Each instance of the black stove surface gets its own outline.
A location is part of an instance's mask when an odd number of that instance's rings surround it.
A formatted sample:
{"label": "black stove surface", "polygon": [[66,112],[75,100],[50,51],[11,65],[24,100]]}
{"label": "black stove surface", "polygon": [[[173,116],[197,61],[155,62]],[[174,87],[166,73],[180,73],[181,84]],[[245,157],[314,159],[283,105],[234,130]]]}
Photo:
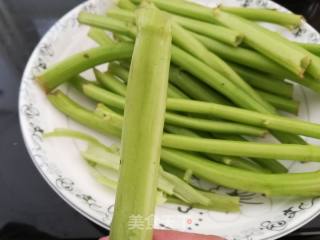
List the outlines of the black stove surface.
{"label": "black stove surface", "polygon": [[[47,185],[34,166],[25,148],[20,131],[17,105],[19,88],[22,72],[31,52],[39,40],[50,27],[65,13],[83,1],[76,0],[0,0],[0,154],[0,240],[25,239],[96,239],[108,233],[89,221],[70,207]],[[313,26],[320,30],[320,0],[277,0],[282,4],[296,12],[304,15]],[[305,234],[319,234],[312,239],[320,239],[320,218],[320,216],[291,236],[298,236],[282,239],[308,239]],[[305,235],[302,237],[297,235],[301,233]]]}

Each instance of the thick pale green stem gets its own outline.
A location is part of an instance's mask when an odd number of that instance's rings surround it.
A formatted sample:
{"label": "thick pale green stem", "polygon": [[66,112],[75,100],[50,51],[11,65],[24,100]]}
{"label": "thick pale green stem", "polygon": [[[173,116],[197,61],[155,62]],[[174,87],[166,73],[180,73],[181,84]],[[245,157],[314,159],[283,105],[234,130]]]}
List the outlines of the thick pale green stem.
{"label": "thick pale green stem", "polygon": [[[110,240],[122,240],[126,239],[137,240],[148,240],[152,238],[153,217],[156,200],[156,188],[158,179],[162,133],[164,123],[165,105],[167,93],[171,51],[171,23],[169,19],[158,10],[151,7],[146,7],[139,10],[137,22],[138,32],[135,44],[130,70],[126,100],[126,106],[124,116],[124,124],[122,134],[121,167],[116,197],[115,211],[112,222]],[[130,218],[140,215],[145,220],[150,220],[141,228],[130,228]]]}

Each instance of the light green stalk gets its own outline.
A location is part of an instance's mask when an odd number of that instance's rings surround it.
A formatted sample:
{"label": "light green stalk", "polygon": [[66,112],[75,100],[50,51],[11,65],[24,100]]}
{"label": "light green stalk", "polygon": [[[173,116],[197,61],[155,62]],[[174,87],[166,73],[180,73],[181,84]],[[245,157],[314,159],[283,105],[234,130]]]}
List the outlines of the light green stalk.
{"label": "light green stalk", "polygon": [[274,79],[273,76],[267,75],[253,70],[249,68],[243,67],[236,64],[230,63],[229,64],[230,66],[251,85],[255,88],[256,88],[272,93],[288,98],[292,98],[293,94],[294,86],[291,84],[283,81],[279,81],[279,79]]}
{"label": "light green stalk", "polygon": [[114,75],[118,77],[125,82],[127,82],[129,77],[129,71],[123,67],[121,66],[120,65],[120,64],[113,62],[108,65],[108,72],[109,72]]}
{"label": "light green stalk", "polygon": [[98,70],[99,69],[94,68],[94,73],[96,77],[96,78],[105,88],[122,96],[125,96],[126,92],[126,85],[113,77],[113,75],[109,73],[103,73]]}
{"label": "light green stalk", "polygon": [[268,34],[266,34],[262,27],[251,23],[247,20],[243,19],[242,18],[216,9],[214,12],[213,17],[216,20],[221,24],[235,30],[241,30],[246,32],[245,42],[259,52],[272,59],[281,65],[299,76],[303,76],[304,72],[308,67],[311,61],[309,56],[294,48],[289,45],[284,43],[280,41],[276,38]]}
{"label": "light green stalk", "polygon": [[285,195],[297,196],[316,197],[320,195],[320,191],[319,187],[320,181],[320,172],[287,174],[271,174],[255,173],[225,166],[207,160],[203,158],[179,151],[167,149],[162,149],[162,160],[169,164],[184,170],[191,170],[194,174],[196,176],[203,178],[220,185],[245,191],[263,193],[269,196],[287,196]]}
{"label": "light green stalk", "polygon": [[184,72],[178,68],[172,65],[171,65],[169,78],[171,83],[172,83],[177,86],[190,96],[193,99],[210,102],[214,102],[216,103],[228,105],[231,104],[229,101],[222,96],[211,89],[210,87],[199,81],[190,75]]}
{"label": "light green stalk", "polygon": [[168,97],[175,98],[190,99],[189,97],[178,88],[173,85],[169,83],[168,87],[168,91],[167,93]]}
{"label": "light green stalk", "polygon": [[179,1],[153,0],[152,1],[155,5],[161,9],[170,12],[208,22],[217,23],[230,28],[236,31],[245,32],[245,42],[258,51],[271,58],[278,63],[292,72],[302,77],[310,62],[310,58],[299,51],[281,42],[262,31],[260,27],[257,27],[249,21],[240,17],[224,12],[219,9],[212,9],[199,5],[188,3],[189,2]]}
{"label": "light green stalk", "polygon": [[311,77],[307,73],[303,79],[287,70],[279,65],[275,62],[271,60],[259,53],[245,48],[237,47],[239,48],[232,47],[201,35],[195,35],[206,47],[224,59],[242,65],[249,67],[262,72],[272,74],[273,76],[280,77],[281,80],[287,78],[304,86],[309,88],[318,93],[320,93],[320,83]]}
{"label": "light green stalk", "polygon": [[320,80],[320,58],[317,56],[311,53],[305,49],[289,40],[285,38],[281,35],[278,33],[265,28],[261,28],[260,26],[256,24],[255,26],[260,28],[264,33],[276,39],[277,41],[287,45],[299,52],[309,57],[310,59],[310,63],[307,69],[306,68],[306,73],[308,73],[317,80]]}
{"label": "light green stalk", "polygon": [[318,57],[320,54],[320,44],[318,43],[307,43],[293,42],[295,43],[312,53],[317,55]]}
{"label": "light green stalk", "polygon": [[[252,111],[229,106],[212,103],[190,100],[169,98],[167,101],[167,111],[174,111],[209,115],[231,121],[265,128],[273,130],[277,130],[283,133],[289,133],[311,137],[320,138],[320,124],[312,123],[301,120],[288,118],[274,115],[259,113]],[[122,109],[124,108],[124,98],[120,96],[103,89],[91,84],[87,84],[83,86],[84,93],[89,97],[99,102],[105,103],[106,105]]]}
{"label": "light green stalk", "polygon": [[[108,70],[109,74],[113,74],[120,78],[125,82],[127,83],[128,81],[129,71],[123,67],[116,63],[111,63],[110,65],[109,63],[109,68]],[[168,92],[167,90],[168,97],[175,98],[180,98],[189,99],[189,97],[180,90],[173,85],[169,83],[168,88]],[[125,84],[121,84],[122,92],[120,95],[125,96],[124,93],[125,95],[123,87],[127,88]],[[118,92],[111,89],[106,86],[107,88],[108,89],[115,93],[119,94]],[[112,84],[111,81],[110,84]]]}
{"label": "light green stalk", "polygon": [[[206,154],[207,157],[212,160],[226,165],[246,170],[250,171],[259,172],[265,172],[266,170],[261,168],[260,166],[251,161],[247,159],[233,157],[229,157],[210,154]],[[201,136],[195,132],[188,129],[178,127],[166,124],[165,129],[168,133],[172,133],[178,135],[193,137],[197,138],[201,138]]]}
{"label": "light green stalk", "polygon": [[262,97],[271,104],[278,109],[281,110],[291,113],[296,114],[299,112],[299,102],[297,102],[297,101],[285,98],[272,94],[263,91],[257,90],[256,90],[261,97]]}
{"label": "light green stalk", "polygon": [[97,116],[93,116],[93,113],[79,105],[66,96],[60,91],[56,91],[48,95],[49,101],[58,109],[66,115],[78,122],[90,128],[92,128],[102,133],[106,134],[110,134],[114,136],[119,136],[121,132],[120,132],[118,128],[112,126],[107,124],[105,120]]}
{"label": "light green stalk", "polygon": [[[222,60],[217,56],[204,47],[202,43],[197,39],[189,32],[180,26],[179,22],[174,18],[172,27],[173,31],[173,41],[175,45],[180,47],[199,59],[206,64],[229,80],[235,85],[239,87],[242,91],[252,97],[252,103],[257,102],[256,105],[261,105],[260,107],[261,111],[265,111],[264,108],[271,112],[275,112],[275,110],[270,104],[265,101],[236,73]],[[130,18],[127,16],[131,13],[126,13],[126,18]],[[210,23],[206,28],[210,29]],[[132,17],[135,17],[132,12]],[[195,23],[196,26],[200,24]]]}
{"label": "light green stalk", "polygon": [[[165,115],[165,119],[166,123],[188,128],[205,131],[222,133],[241,134],[255,136],[262,136],[266,134],[266,131],[263,129],[230,122],[226,122],[213,120],[209,120],[197,118],[187,117],[185,116],[167,112]],[[83,86],[83,90],[86,95],[91,98],[97,101],[105,104],[112,107],[117,107],[120,109],[124,109],[124,100],[121,96],[108,92],[108,91],[93,85],[88,84]]]}
{"label": "light green stalk", "polygon": [[134,4],[129,0],[117,0],[117,5],[122,8],[130,10],[135,10],[136,8],[135,4]]}
{"label": "light green stalk", "polygon": [[[276,160],[267,159],[259,158],[251,158],[253,161],[257,163],[265,169],[269,170],[273,173],[287,173],[288,171],[288,170],[283,164]],[[220,134],[215,133],[214,135],[213,133],[213,137],[217,139],[221,139],[235,141],[240,141],[249,142],[249,140],[241,136],[230,135]]]}
{"label": "light green stalk", "polygon": [[301,25],[303,18],[303,16],[294,14],[292,13],[282,12],[272,9],[249,8],[239,7],[233,7],[219,6],[220,9],[226,12],[228,12],[242,17],[250,20],[257,21],[268,22],[277,24],[282,25],[287,27],[288,26],[297,27]]}
{"label": "light green stalk", "polygon": [[227,79],[245,93],[252,98],[251,102],[257,102],[257,106],[260,105],[260,111],[265,111],[265,109],[271,112],[275,112],[274,108],[263,100],[239,75],[222,60],[217,56],[204,47],[202,43],[197,39],[193,35],[178,24],[174,22],[173,25],[173,41],[175,45],[180,47],[199,59]]}
{"label": "light green stalk", "polygon": [[[233,46],[238,46],[242,41],[244,36],[242,33],[220,26],[209,24],[205,22],[195,20],[175,15],[170,15],[174,20],[182,26],[189,30],[212,38]],[[134,23],[135,18],[133,12],[119,8],[115,8],[108,11],[107,15],[114,18]]]}
{"label": "light green stalk", "polygon": [[[261,104],[255,101],[252,101],[252,98],[243,92],[239,89],[227,79],[212,69],[202,62],[178,48],[174,46],[172,48],[172,58],[175,63],[181,67],[190,71],[201,80],[205,82],[209,85],[228,97],[237,104],[242,107],[247,109],[251,109],[255,110],[259,112],[270,113],[276,113],[269,109],[265,109],[261,108]],[[298,136],[275,132],[272,134],[278,138],[281,142],[288,143],[295,143],[306,144],[304,140]],[[131,30],[132,28],[122,30],[124,35],[129,33],[127,32],[136,32]],[[87,23],[98,21],[98,18],[91,14],[90,18],[94,18],[94,21],[88,21]],[[107,21],[107,17],[100,22],[100,24],[108,29],[107,25],[103,24],[104,21]],[[112,25],[112,22],[107,23]]]}
{"label": "light green stalk", "polygon": [[297,161],[309,161],[320,162],[320,147],[316,146],[306,145],[284,144],[271,144],[247,142],[232,141],[209,139],[202,138],[202,139],[184,136],[180,136],[172,134],[164,134],[162,140],[163,146],[168,147],[189,151],[209,153],[228,156],[251,157],[269,159],[294,160]]}
{"label": "light green stalk", "polygon": [[112,18],[106,16],[93,14],[85,12],[81,12],[78,17],[78,21],[83,24],[89,24],[97,28],[100,28],[109,30],[115,33],[123,34],[130,37],[135,37],[136,35],[136,31],[135,27],[130,25],[130,24],[120,21],[118,21]]}
{"label": "light green stalk", "polygon": [[[153,223],[152,218],[154,213],[156,200],[156,188],[158,180],[161,144],[161,139],[163,130],[170,62],[171,34],[171,24],[170,20],[158,10],[151,7],[146,7],[139,10],[137,21],[138,33],[135,44],[130,70],[126,100],[126,106],[124,116],[124,122],[122,134],[121,166],[116,198],[115,211],[112,222],[110,240],[121,240],[126,239],[135,240],[148,240],[152,238],[152,233]],[[138,215],[150,221],[145,223],[143,228],[135,229],[130,228],[130,218]]]}
{"label": "light green stalk", "polygon": [[107,46],[114,43],[104,30],[102,30],[98,28],[91,27],[88,33],[88,35],[92,40],[96,41],[99,45],[106,46]]}
{"label": "light green stalk", "polygon": [[109,61],[126,59],[131,57],[133,49],[133,45],[126,43],[120,43],[107,46],[99,47],[84,51],[80,53],[74,55],[50,67],[36,78],[41,87],[48,93],[61,84],[82,72],[95,66]]}
{"label": "light green stalk", "polygon": [[281,132],[294,134],[308,136],[316,138],[320,138],[320,124],[312,123],[301,120],[288,118],[274,115],[266,114],[259,113],[243,109],[211,103],[202,102],[198,101],[187,100],[173,99],[168,99],[167,104],[167,110],[172,111],[176,111],[193,113],[200,114],[207,114],[224,119],[245,124],[257,126],[264,127],[268,129],[277,130]]}

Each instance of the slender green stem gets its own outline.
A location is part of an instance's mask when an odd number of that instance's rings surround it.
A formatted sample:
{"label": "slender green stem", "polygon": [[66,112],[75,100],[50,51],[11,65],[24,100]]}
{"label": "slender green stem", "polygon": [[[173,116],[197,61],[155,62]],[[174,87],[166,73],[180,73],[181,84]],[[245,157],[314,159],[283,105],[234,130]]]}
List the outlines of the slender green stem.
{"label": "slender green stem", "polygon": [[[287,173],[288,171],[288,169],[278,161],[277,160],[257,158],[250,158],[252,161],[258,164],[264,168],[265,169],[269,170],[273,173]],[[213,133],[214,138],[227,140],[236,141],[242,141],[246,142],[250,141],[241,136],[234,136],[230,135],[220,134],[215,133],[214,135]]]}
{"label": "slender green stem", "polygon": [[[266,130],[259,128],[248,126],[241,124],[210,120],[195,118],[188,117],[172,113],[167,112],[165,115],[165,122],[170,124],[188,128],[205,131],[223,133],[241,134],[245,135],[254,136],[262,136],[266,134]],[[110,99],[107,95],[110,93],[92,85],[87,85],[83,87],[86,95],[96,100],[104,103],[107,105],[115,106],[113,102],[110,105]],[[106,114],[108,118],[112,119],[107,112]],[[125,105],[120,105],[122,110]],[[98,96],[105,96],[105,98],[97,97]],[[120,106],[118,103],[116,106],[118,107]],[[120,100],[123,104],[123,98],[122,100]]]}
{"label": "slender green stem", "polygon": [[172,34],[171,33],[171,21],[160,10],[147,6],[138,10],[137,18],[137,26],[138,32],[136,40],[131,64],[126,97],[126,106],[124,114],[124,121],[122,133],[121,168],[116,197],[115,210],[111,227],[111,231],[110,240],[117,240],[129,239],[134,240],[151,240],[152,236],[153,221],[149,221],[142,229],[133,229],[129,227],[130,217],[138,215],[144,219],[152,218],[155,210],[156,196],[156,191],[160,162],[161,140],[163,131],[170,63]]}
{"label": "slender green stem", "polygon": [[169,147],[183,150],[216,154],[228,156],[249,157],[272,159],[303,161],[309,161],[320,162],[320,150],[319,146],[287,144],[271,144],[248,142],[230,141],[222,140],[187,137],[188,136],[180,136],[172,134],[164,134],[162,140],[163,147]]}
{"label": "slender green stem", "polygon": [[319,56],[320,54],[320,44],[316,43],[306,43],[294,42],[297,44],[310,52]]}
{"label": "slender green stem", "polygon": [[122,8],[130,10],[135,10],[136,8],[135,4],[134,4],[129,0],[118,0],[117,5]]}
{"label": "slender green stem", "polygon": [[[206,49],[199,40],[195,38],[192,34],[179,25],[177,22],[173,22],[172,29],[173,27],[173,41],[177,47],[178,46],[184,49],[191,54],[196,57],[226,78],[226,80],[230,80],[236,86],[240,87],[239,91],[241,90],[253,98],[251,101],[253,104],[260,105],[260,111],[267,111],[275,113],[275,109],[271,105],[265,101],[237,74],[222,60],[217,56],[211,52]],[[207,27],[210,28],[210,26]]]}
{"label": "slender green stem", "polygon": [[104,150],[108,152],[112,152],[111,148],[108,147],[95,138],[87,134],[81,132],[68,129],[61,128],[57,128],[53,130],[55,131],[44,133],[43,136],[44,138],[59,137],[69,137],[79,139],[84,141],[88,143],[103,149]]}
{"label": "slender green stem", "polygon": [[124,108],[125,100],[122,96],[118,95],[99,87],[89,84],[85,84],[84,86],[83,84],[83,91],[85,95],[89,97],[98,102],[100,102],[104,103],[108,106],[116,107],[117,108],[123,110]]}
{"label": "slender green stem", "polygon": [[[273,112],[269,109],[265,109],[261,108],[261,104],[251,100],[253,99],[241,91],[234,85],[232,84],[225,78],[206,65],[189,55],[183,51],[173,46],[172,51],[172,58],[183,68],[190,70],[196,76],[201,80],[205,82],[212,87],[224,94],[240,106],[249,109],[253,109],[260,112],[268,113]],[[295,136],[282,133],[273,133],[280,141],[288,142],[306,144],[301,137]],[[125,34],[129,31],[125,30],[123,34]],[[193,8],[191,9],[195,9],[192,3]]]}
{"label": "slender green stem", "polygon": [[276,11],[278,10],[269,9],[251,8],[237,7],[233,7],[219,6],[220,9],[226,12],[228,12],[242,17],[251,20],[256,21],[269,22],[285,26],[290,26],[297,27],[301,25],[303,18],[303,16],[290,13],[282,12]]}
{"label": "slender green stem", "polygon": [[264,32],[258,27],[247,20],[242,18],[222,11],[218,9],[211,9],[203,6],[181,1],[152,0],[155,5],[161,9],[169,12],[208,22],[217,23],[230,28],[233,30],[246,33],[245,42],[258,51],[271,58],[292,72],[299,76],[303,76],[303,74],[310,62],[310,58],[299,51],[278,41]]}
{"label": "slender green stem", "polygon": [[175,98],[190,99],[187,95],[178,88],[173,85],[169,83],[168,88],[168,93],[167,91],[168,97]]}
{"label": "slender green stem", "polygon": [[[110,63],[109,66],[108,72],[115,75],[120,78],[125,82],[128,82],[129,71],[118,63]],[[178,98],[189,99],[189,97],[180,90],[173,85],[169,83],[167,94],[168,94],[168,97],[174,98]],[[123,96],[125,95],[119,94]],[[111,91],[113,90],[111,89],[110,89]],[[114,90],[113,92],[115,92]]]}
{"label": "slender green stem", "polygon": [[109,30],[116,33],[123,34],[130,37],[135,37],[136,35],[136,30],[135,26],[132,26],[128,23],[120,21],[115,20],[112,18],[105,16],[93,14],[85,12],[81,12],[78,17],[78,21],[83,24],[85,24],[98,28]]}
{"label": "slender green stem", "polygon": [[299,111],[299,102],[285,98],[275,95],[268,93],[263,91],[257,90],[257,93],[263,98],[275,107],[280,110],[282,110],[290,113],[297,114]]}
{"label": "slender green stem", "polygon": [[[178,23],[185,28],[191,31],[204,35],[233,46],[238,46],[242,41],[244,36],[241,32],[234,31],[224,27],[210,24],[204,22],[191,19],[175,15],[170,16]],[[115,8],[108,11],[107,15],[114,18],[134,23],[135,20],[134,13],[130,11],[118,8]]]}
{"label": "slender green stem", "polygon": [[126,85],[115,78],[114,78],[112,74],[108,73],[103,73],[98,70],[99,69],[94,68],[94,73],[96,77],[96,78],[105,88],[122,96],[125,96],[126,92]]}
{"label": "slender green stem", "polygon": [[[318,124],[274,115],[259,113],[252,111],[218,104],[198,101],[181,99],[175,99],[169,98],[167,101],[167,111],[175,111],[192,113],[209,115],[231,121],[273,130],[277,130],[281,132],[320,138],[320,125]],[[87,84],[83,86],[84,93],[89,97],[99,102],[105,103],[106,105],[123,109],[124,107],[124,98],[120,96],[103,89],[91,84]]]}
{"label": "slender green stem", "polygon": [[198,34],[193,35],[200,40],[207,48],[226,60],[240,64],[260,71],[265,72],[272,74],[276,76],[283,76],[287,75],[287,71],[278,64],[261,54],[255,51],[246,48],[229,46],[225,44],[215,40]]}
{"label": "slender green stem", "polygon": [[88,84],[93,84],[97,86],[99,86],[99,82],[95,81],[90,81],[86,79],[80,75],[78,75],[74,77],[70,80],[70,84],[76,89],[80,92],[82,92],[83,86],[83,85]]}
{"label": "slender green stem", "polygon": [[114,75],[118,77],[125,82],[127,82],[129,77],[129,71],[123,67],[121,66],[120,65],[120,64],[113,62],[108,65],[108,72],[109,72]]}
{"label": "slender green stem", "polygon": [[41,75],[37,76],[37,80],[41,87],[47,92],[49,92],[64,82],[69,80],[73,77],[86,70],[95,66],[109,61],[126,59],[131,57],[133,49],[133,45],[126,43],[121,43],[108,46],[94,48],[74,55],[50,67],[44,72]]}
{"label": "slender green stem", "polygon": [[223,25],[235,30],[241,30],[246,32],[245,42],[259,52],[269,57],[281,65],[299,76],[303,76],[304,72],[308,67],[311,61],[309,56],[296,49],[291,46],[280,41],[276,38],[270,35],[271,34],[266,34],[262,27],[251,23],[247,20],[243,19],[242,18],[216,9],[214,12],[213,16],[217,21]]}
{"label": "slender green stem", "polygon": [[[206,47],[224,59],[233,62],[258,70],[262,72],[271,74],[274,76],[280,77],[280,81],[285,78],[289,79],[311,89],[316,92],[320,94],[320,83],[311,77],[307,73],[302,80],[299,76],[298,76],[283,68],[278,64],[259,53],[248,49],[239,47],[237,48],[232,47],[214,40],[200,35],[195,35]],[[276,79],[275,77],[272,78]]]}
{"label": "slender green stem", "polygon": [[60,91],[56,91],[48,95],[48,99],[57,109],[74,120],[88,127],[96,130],[102,133],[106,134],[110,134],[115,136],[119,136],[121,132],[120,132],[118,128],[108,125],[106,121],[99,117],[94,115],[92,112],[82,107],[67,97]]}
{"label": "slender green stem", "polygon": [[271,112],[275,112],[275,109],[271,105],[266,102],[252,89],[250,85],[245,82],[232,68],[221,59],[206,48],[205,48],[203,44],[189,32],[182,27],[177,23],[173,22],[173,41],[175,45],[180,47],[191,54],[196,57],[215,71],[220,74],[236,86],[240,88],[239,91],[242,90],[246,94],[252,98],[252,102],[256,101],[256,105],[260,105],[261,112],[267,110]]}
{"label": "slender green stem", "polygon": [[259,192],[271,195],[288,195],[311,196],[319,196],[319,173],[283,174],[271,175],[273,174],[264,174],[250,173],[247,171],[243,171],[213,163],[197,156],[196,156],[181,152],[167,149],[163,149],[161,152],[162,160],[181,169],[190,170],[197,176],[201,177],[224,186],[248,191]]}
{"label": "slender green stem", "polygon": [[233,101],[237,105],[248,109],[252,109],[258,111],[262,110],[267,113],[269,111],[261,109],[260,104],[252,100],[253,99],[242,91],[236,86],[223,76],[199,60],[187,53],[173,45],[172,50],[172,61],[177,65],[186,70],[195,76],[200,80],[204,82]]}
{"label": "slender green stem", "polygon": [[277,80],[279,79],[274,79],[273,76],[269,76],[253,70],[248,68],[237,65],[238,64],[229,63],[230,66],[251,85],[255,88],[262,90],[282,96],[288,98],[293,98],[293,93],[294,87],[292,84],[282,81]]}
{"label": "slender green stem", "polygon": [[177,86],[190,96],[192,98],[198,100],[228,105],[231,104],[229,101],[222,96],[211,89],[210,87],[199,81],[190,75],[184,72],[178,68],[172,65],[170,69],[170,74],[169,76],[170,82]]}
{"label": "slender green stem", "polygon": [[103,46],[107,46],[114,43],[104,30],[102,30],[98,28],[91,27],[89,33],[88,31],[88,35],[89,37],[100,45]]}
{"label": "slender green stem", "polygon": [[[287,45],[299,52],[309,57],[311,61],[306,71],[308,73],[313,77],[318,80],[320,80],[320,58],[317,56],[311,53],[305,49],[289,40],[285,38],[281,35],[278,33],[265,28],[261,28],[263,32],[276,39],[277,41]],[[257,27],[260,25],[256,25]]]}
{"label": "slender green stem", "polygon": [[162,160],[169,164],[184,170],[190,169],[197,176],[203,178],[220,185],[245,191],[263,193],[270,196],[283,196],[288,195],[301,196],[305,196],[309,197],[314,196],[319,196],[320,192],[319,186],[320,182],[320,172],[285,174],[274,174],[252,173],[246,171],[217,164],[197,156],[192,155],[179,151],[167,149],[162,149]]}
{"label": "slender green stem", "polygon": [[[151,0],[156,6],[162,10],[172,13],[192,18],[200,20],[207,22],[211,22],[216,23],[216,22],[212,16],[212,9],[204,7],[200,5],[185,1],[177,1],[157,0]],[[144,0],[132,0],[132,2],[136,3],[140,3]]]}
{"label": "slender green stem", "polygon": [[116,7],[109,10],[108,9],[107,16],[124,21],[128,22],[135,23],[136,17],[135,19],[135,15],[133,11],[129,11],[125,9],[117,7]]}
{"label": "slender green stem", "polygon": [[209,120],[197,118],[187,117],[173,113],[167,112],[165,118],[166,123],[182,127],[198,130],[210,132],[214,132],[230,134],[236,134],[252,136],[262,136],[266,134],[266,130],[259,128],[255,128],[248,126],[240,124],[231,123],[219,121]]}
{"label": "slender green stem", "polygon": [[201,21],[195,20],[189,18],[178,16],[173,16],[173,19],[182,26],[187,29],[193,32],[210,37],[219,41],[235,47],[240,45],[241,43],[244,38],[244,34],[241,33],[224,27],[207,23]]}
{"label": "slender green stem", "polygon": [[[259,166],[253,162],[247,159],[242,158],[230,157],[216,155],[210,154],[206,154],[207,157],[212,160],[226,165],[246,170],[257,172],[265,172],[265,169],[263,169]],[[178,135],[193,137],[197,138],[201,138],[201,136],[193,131],[188,129],[183,128],[170,125],[166,124],[165,126],[165,130],[170,133],[172,133]]]}
{"label": "slender green stem", "polygon": [[295,119],[291,119],[284,117],[267,114],[259,113],[243,109],[210,103],[189,100],[171,99],[167,99],[167,110],[172,111],[177,111],[201,114],[207,114],[224,119],[245,124],[257,126],[264,127],[268,129],[277,130],[281,132],[320,138],[320,125],[318,124]]}

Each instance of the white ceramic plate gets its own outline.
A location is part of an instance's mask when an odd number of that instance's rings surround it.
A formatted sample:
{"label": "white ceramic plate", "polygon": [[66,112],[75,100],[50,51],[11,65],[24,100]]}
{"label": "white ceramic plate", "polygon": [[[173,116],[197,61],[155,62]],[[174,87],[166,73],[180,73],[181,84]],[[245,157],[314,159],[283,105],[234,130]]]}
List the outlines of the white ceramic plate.
{"label": "white ceramic plate", "polygon": [[[76,140],[58,139],[42,140],[42,133],[58,127],[65,127],[82,130],[95,135],[107,144],[114,143],[114,139],[101,136],[73,122],[54,109],[47,100],[44,94],[35,83],[34,76],[52,64],[76,52],[95,46],[93,42],[86,36],[88,28],[78,24],[76,18],[80,10],[102,13],[113,5],[112,0],[90,0],[69,12],[51,28],[38,45],[30,58],[25,70],[21,84],[19,105],[21,126],[25,142],[32,160],[42,175],[53,189],[76,210],[99,225],[109,228],[112,217],[114,200],[114,193],[94,181],[85,162],[80,158],[79,151],[83,146]],[[224,192],[241,196],[241,212],[236,214],[220,213],[173,205],[164,205],[157,208],[155,228],[158,228],[219,235],[231,240],[251,240],[276,239],[289,233],[307,223],[320,213],[320,202],[316,199],[278,198],[269,199],[257,194],[222,189]],[[296,87],[296,95],[302,102],[301,106],[300,117],[316,122],[320,119],[320,112],[319,108],[320,96],[300,87]],[[320,42],[320,35],[307,24],[291,32],[287,30],[267,23],[267,26],[295,40],[305,42]],[[287,11],[282,7],[268,0],[226,0],[221,3],[229,5],[272,8]],[[320,165],[313,163],[303,164],[287,162],[291,172],[318,170]],[[68,94],[89,106],[92,104],[65,87]],[[211,0],[197,0],[197,2],[212,6],[222,1]],[[93,78],[92,72],[85,72],[86,77]],[[308,139],[308,141],[320,144],[314,140]]]}

